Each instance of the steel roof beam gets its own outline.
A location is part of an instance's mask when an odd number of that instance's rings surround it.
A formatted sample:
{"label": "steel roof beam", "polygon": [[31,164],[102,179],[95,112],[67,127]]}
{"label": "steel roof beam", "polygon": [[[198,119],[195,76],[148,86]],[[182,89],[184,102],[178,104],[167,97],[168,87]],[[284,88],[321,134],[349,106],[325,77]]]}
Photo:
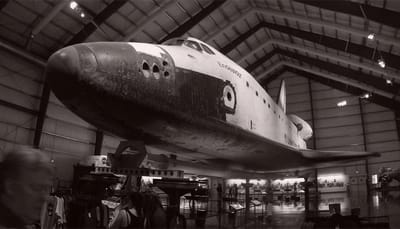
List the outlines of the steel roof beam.
{"label": "steel roof beam", "polygon": [[320,76],[331,80],[340,82],[344,84],[347,84],[351,86],[357,87],[367,92],[378,94],[385,97],[389,99],[395,99],[400,101],[400,98],[396,98],[396,95],[376,88],[370,85],[357,81],[335,74],[321,71],[322,70],[318,68],[314,68],[307,66],[300,66],[292,63],[288,61],[281,61],[281,62],[274,66],[269,69],[267,73],[258,75],[256,78],[259,82],[264,78],[277,69],[278,69],[284,66],[283,65],[294,68],[304,71],[319,75]]}
{"label": "steel roof beam", "polygon": [[400,28],[400,13],[398,12],[387,9],[366,4],[361,4],[356,2],[348,1],[335,1],[327,0],[323,1],[319,0],[320,1],[312,0],[293,0],[301,3],[333,11],[351,15],[359,17],[364,18],[364,15],[361,9],[361,6],[365,13],[366,19],[387,25],[396,28]]}
{"label": "steel roof beam", "polygon": [[[264,14],[267,16],[272,16],[284,19],[291,21],[296,21],[308,24],[319,27],[323,27],[332,29],[366,38],[370,33],[370,31],[366,31],[362,29],[358,29],[347,26],[334,23],[333,22],[325,21],[319,19],[315,19],[304,16],[291,13],[283,12],[278,10],[253,8],[246,13],[242,16],[225,27],[224,31],[219,31],[210,36],[205,39],[206,42],[211,40],[215,38],[226,30],[231,28],[237,23],[243,20],[250,15],[255,14]],[[383,34],[376,33],[376,40],[383,44],[396,46],[400,48],[400,40],[395,37],[388,36]]]}
{"label": "steel roof beam", "polygon": [[9,0],[0,0],[0,11],[11,1]]}
{"label": "steel roof beam", "polygon": [[[383,69],[375,65],[375,68],[373,65],[365,63],[361,63],[350,58],[343,56],[339,57],[328,53],[324,53],[319,50],[318,51],[307,47],[303,47],[298,45],[286,42],[279,40],[271,39],[273,40],[268,40],[266,44],[260,46],[254,50],[247,54],[241,57],[237,62],[241,62],[247,57],[263,49],[267,45],[279,45],[284,47],[298,50],[307,52],[311,54],[319,56],[323,58],[328,58],[335,61],[341,62],[345,64],[349,64],[367,70],[375,72],[382,75],[386,79],[396,79],[400,81],[400,77],[398,74],[391,72],[387,69]],[[270,24],[265,22],[261,22],[255,26],[221,49],[222,53],[226,54],[233,49],[239,44],[244,41],[249,37],[260,29]],[[259,64],[254,64],[246,68],[250,72],[254,70]],[[262,65],[265,61],[260,61]]]}
{"label": "steel roof beam", "polygon": [[265,63],[268,60],[276,54],[277,54],[274,48],[273,50],[262,57],[256,60],[256,61],[245,68],[246,71],[251,72],[261,65]]}
{"label": "steel roof beam", "polygon": [[27,51],[8,43],[1,40],[0,41],[0,48],[2,48],[25,59],[41,67],[45,67],[46,65],[46,60],[43,59],[28,52]]}
{"label": "steel roof beam", "polygon": [[53,8],[50,12],[46,13],[46,15],[33,29],[31,33],[31,38],[34,38],[57,14],[71,1],[67,0],[60,0],[57,5],[53,7]]}
{"label": "steel roof beam", "polygon": [[[242,21],[255,12],[255,10],[251,8],[237,18],[232,21],[226,26],[224,26],[222,30],[218,30],[214,32],[211,34],[209,34],[205,37],[201,38],[205,43],[210,42],[214,39],[219,36],[227,30],[232,26]],[[233,1],[228,1],[231,2]]]}
{"label": "steel roof beam", "polygon": [[272,73],[270,73],[269,72],[268,77],[264,77],[260,80],[259,81],[260,85],[263,86],[267,91],[267,87],[266,86],[272,81],[276,79],[287,70],[287,67],[283,65],[284,66],[280,65],[282,67],[278,68],[277,69],[277,70]]}
{"label": "steel roof beam", "polygon": [[[345,92],[349,93],[355,96],[359,96],[364,93],[368,92],[357,87],[351,86],[344,83],[339,82],[330,80],[326,78],[320,77],[318,73],[314,73],[306,71],[305,71],[290,66],[285,69],[288,71],[307,78],[309,79],[336,89]],[[374,94],[372,97],[368,98],[368,101],[375,103],[393,110],[398,110],[400,106],[400,103],[396,101],[387,98],[383,96],[377,95],[379,94]]]}
{"label": "steel roof beam", "polygon": [[362,82],[375,87],[381,90],[387,91],[395,95],[400,89],[399,84],[394,84],[390,86],[386,84],[386,81],[377,79],[376,77],[359,71],[348,68],[332,63],[327,62],[316,58],[314,58],[297,53],[291,52],[287,50],[283,50],[278,48],[275,52],[284,56],[292,58],[300,61],[304,63],[318,67],[325,70],[357,81]]}
{"label": "steel roof beam", "polygon": [[128,33],[122,40],[123,41],[131,41],[134,37],[151,23],[153,23],[153,22],[157,16],[170,7],[176,3],[174,0],[170,0],[170,1],[163,5],[158,9],[156,9],[152,10],[145,20],[147,22],[140,23],[142,21],[139,21],[139,25],[136,29],[135,27],[134,30]]}
{"label": "steel roof beam", "polygon": [[[294,65],[286,65],[286,62],[276,64],[270,71],[269,69],[268,73],[269,77],[264,77],[259,81],[264,88],[267,88],[267,85],[274,80],[279,77],[279,74],[275,74],[277,68],[282,75],[285,72],[291,72],[296,74],[307,78],[322,84],[336,89],[341,91],[346,92],[358,97],[365,93],[370,93],[370,91],[361,89],[361,88],[349,85],[347,83],[339,82],[338,81],[322,77],[318,72],[311,72],[302,70],[298,68]],[[378,94],[375,94],[367,100],[393,110],[398,110],[400,106],[400,103],[386,97]]]}
{"label": "steel roof beam", "polygon": [[[318,56],[318,57],[323,58],[329,59],[333,61],[339,62],[350,65],[380,74],[385,79],[396,79],[400,81],[400,77],[396,72],[392,72],[388,69],[383,69],[377,66],[372,65],[365,62],[360,62],[350,58],[346,56],[339,56],[328,53],[321,52],[320,50],[316,50],[312,48],[299,45],[279,40],[273,39],[267,40],[267,42],[255,49],[245,55],[241,56],[239,60],[235,61],[240,64],[244,59],[260,51],[269,45],[277,45],[281,47],[292,49]],[[249,72],[253,71],[257,66],[256,64],[253,68],[248,68]]]}
{"label": "steel roof beam", "polygon": [[85,25],[83,29],[79,32],[70,40],[66,46],[82,42],[86,40],[91,34],[97,30],[97,27],[103,23],[111,16],[120,9],[123,5],[129,1],[130,0],[115,0],[105,8],[97,15],[94,17],[93,22],[91,22]]}
{"label": "steel roof beam", "polygon": [[186,33],[201,21],[215,10],[217,9],[227,1],[225,0],[215,0],[205,8],[198,13],[193,17],[188,20],[183,24],[160,40],[159,43],[161,43],[165,41],[175,37],[179,37],[185,34]]}
{"label": "steel roof beam", "polygon": [[244,33],[240,35],[234,40],[225,46],[220,49],[220,52],[224,54],[226,54],[233,50],[234,49],[241,43],[254,34],[260,29],[264,27],[262,23],[259,23],[254,27]]}
{"label": "steel roof beam", "polygon": [[[303,39],[319,44],[326,46],[326,47],[342,51],[345,51],[345,47],[347,47],[347,52],[367,59],[371,59],[374,53],[374,49],[369,47],[339,39],[313,33],[275,24],[264,22],[264,25],[268,28],[297,37]],[[400,69],[400,65],[397,64],[400,63],[400,56],[395,55],[387,52],[381,51],[382,56],[385,61],[387,66],[389,66],[393,68]],[[374,60],[376,62],[379,57],[379,55],[375,55]]]}
{"label": "steel roof beam", "polygon": [[[267,16],[273,16],[277,17],[291,21],[296,21],[322,27],[328,28],[345,32],[365,38],[370,34],[370,31],[367,31],[360,29],[353,28],[349,26],[337,24],[332,22],[320,20],[321,19],[315,19],[287,12],[283,12],[278,10],[266,9],[256,9],[256,12],[264,14]],[[389,45],[393,45],[399,47],[400,47],[400,39],[393,37],[387,36],[383,34],[376,34],[376,39],[381,43]]]}
{"label": "steel roof beam", "polygon": [[[318,34],[284,26],[270,23],[266,22],[260,22],[264,27],[270,29],[274,30],[294,36],[312,42],[323,45],[329,48],[335,49],[341,51],[345,52],[345,48],[347,45],[347,52],[367,59],[371,59],[374,53],[374,49],[369,47],[338,39]],[[386,52],[381,51],[382,56],[386,63],[390,67],[395,68],[400,70],[400,65],[397,64],[400,63],[400,56],[396,55]],[[379,55],[375,55],[374,61],[378,61]],[[260,28],[260,26],[258,25],[255,27]],[[395,77],[398,78],[397,74]]]}

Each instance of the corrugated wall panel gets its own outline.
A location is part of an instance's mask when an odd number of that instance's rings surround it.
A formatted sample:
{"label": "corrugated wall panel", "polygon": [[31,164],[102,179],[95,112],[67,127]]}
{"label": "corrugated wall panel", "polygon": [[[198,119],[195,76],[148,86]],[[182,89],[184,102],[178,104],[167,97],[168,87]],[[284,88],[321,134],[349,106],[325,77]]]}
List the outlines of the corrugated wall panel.
{"label": "corrugated wall panel", "polygon": [[[343,100],[346,100],[348,105],[356,104],[359,102],[355,101],[354,103],[354,97],[349,96],[336,98],[336,97],[327,98],[321,99],[317,97],[314,96],[314,94],[313,92],[314,106],[318,109],[327,109],[337,107],[337,103]],[[340,109],[342,108],[337,108]]]}
{"label": "corrugated wall panel", "polygon": [[25,77],[41,82],[43,81],[43,68],[42,68],[15,55],[9,52],[0,49],[1,60],[0,67],[4,69],[3,71],[12,72],[15,74],[17,74],[22,77]]}
{"label": "corrugated wall panel", "polygon": [[36,110],[38,106],[39,103],[39,99],[25,93],[0,85],[0,96],[1,100],[3,100],[32,110]]}
{"label": "corrugated wall panel", "polygon": [[287,102],[288,106],[290,104],[302,103],[304,102],[309,103],[309,97],[308,93],[301,93],[303,94],[299,94],[295,96],[291,96],[287,97]]}
{"label": "corrugated wall panel", "polygon": [[365,124],[366,131],[367,133],[371,132],[375,132],[392,130],[396,130],[396,125],[394,122],[394,120],[390,120],[388,121],[377,121],[366,123]]}
{"label": "corrugated wall panel", "polygon": [[47,132],[52,133],[69,138],[78,140],[84,142],[90,143],[94,144],[95,134],[95,130],[93,130],[69,123],[67,123],[63,121],[56,120],[51,118],[47,118],[45,123],[44,124],[44,131]]}
{"label": "corrugated wall panel", "polygon": [[[397,162],[397,166],[391,168],[396,168],[400,167],[398,166],[400,162],[400,153],[399,155],[398,151],[389,151],[387,152],[381,153],[381,156],[379,157],[370,158],[368,163],[380,165],[378,166],[383,167],[391,167],[387,165],[386,164],[387,163]],[[382,165],[382,163],[386,163],[384,164],[386,165]]]}
{"label": "corrugated wall panel", "polygon": [[46,115],[54,119],[59,120],[63,120],[67,122],[72,123],[76,125],[89,128],[93,128],[90,124],[80,118],[65,107],[61,106],[51,103],[49,103]]}
{"label": "corrugated wall panel", "polygon": [[334,151],[364,151],[364,146],[361,144],[354,143],[353,145],[347,145],[332,147],[318,147],[319,150]]}
{"label": "corrugated wall panel", "polygon": [[393,151],[397,151],[399,152],[400,147],[400,143],[397,141],[386,141],[388,142],[371,143],[367,145],[367,150],[373,152],[382,152]]}
{"label": "corrugated wall panel", "polygon": [[315,128],[320,129],[330,127],[350,126],[355,125],[361,125],[361,121],[359,116],[341,116],[343,117],[339,117],[325,118],[321,120],[317,118],[316,117],[315,124]]}
{"label": "corrugated wall panel", "polygon": [[389,121],[391,121],[395,120],[395,116],[393,111],[391,111],[387,110],[387,111],[376,112],[364,113],[364,119],[366,123],[371,122]]}
{"label": "corrugated wall panel", "polygon": [[325,138],[321,138],[317,139],[317,148],[321,148],[336,147],[345,146],[355,144],[363,144],[363,136],[361,135],[352,135],[354,136],[349,135],[347,136],[333,137]]}
{"label": "corrugated wall panel", "polygon": [[320,120],[328,118],[344,116],[353,115],[358,115],[358,117],[360,112],[359,110],[359,106],[357,105],[351,105],[353,106],[349,106],[341,107],[339,110],[337,106],[335,107],[323,109],[314,109],[314,113],[317,118],[316,119]]}
{"label": "corrugated wall panel", "polygon": [[336,99],[347,97],[350,95],[346,93],[341,91],[329,88],[330,89],[323,88],[325,89],[318,89],[320,88],[319,84],[313,83],[313,98],[317,100],[327,99],[332,98],[338,98]]}
{"label": "corrugated wall panel", "polygon": [[117,148],[119,144],[123,139],[117,138],[119,137],[112,136],[108,134],[104,134],[103,143],[102,150],[101,148],[101,153],[102,155],[106,155],[109,153],[114,153]]}
{"label": "corrugated wall panel", "polygon": [[30,145],[33,140],[33,130],[8,124],[2,123],[0,122],[1,133],[0,138],[0,160],[5,152],[12,150],[15,146],[16,145]]}
{"label": "corrugated wall panel", "polygon": [[0,116],[0,121],[3,122],[7,123],[12,125],[19,126],[34,128],[36,123],[36,117],[27,113],[17,110],[7,107],[0,105],[0,111],[1,109]]}
{"label": "corrugated wall panel", "polygon": [[62,102],[58,100],[58,99],[54,94],[53,92],[50,93],[49,102],[52,103],[53,103],[60,106],[64,106]]}
{"label": "corrugated wall panel", "polygon": [[365,103],[367,104],[363,104],[363,107],[364,113],[377,112],[383,112],[388,111],[388,109],[379,105],[371,103]]}
{"label": "corrugated wall panel", "polygon": [[8,87],[17,89],[26,93],[30,95],[39,96],[41,91],[41,83],[33,78],[19,73],[11,69],[7,66],[0,66],[0,85],[2,85]]}
{"label": "corrugated wall panel", "polygon": [[396,141],[398,140],[397,135],[397,130],[393,130],[389,131],[386,131],[373,133],[369,132],[366,136],[367,142],[368,144],[375,143],[383,142],[388,141]]}
{"label": "corrugated wall panel", "polygon": [[[40,80],[41,82],[43,69],[12,54],[0,48],[0,54],[1,58],[0,65],[0,99],[14,105],[23,107],[34,111],[38,110],[39,100],[37,99],[41,91]],[[13,149],[16,144],[32,145],[33,141],[33,135],[36,122],[36,116],[26,111],[17,110],[17,108],[10,106],[0,105],[0,154]]]}
{"label": "corrugated wall panel", "polygon": [[317,140],[331,137],[342,136],[348,136],[361,135],[363,134],[362,129],[362,127],[357,125],[358,126],[351,126],[335,127],[319,129],[318,130]]}
{"label": "corrugated wall panel", "polygon": [[68,138],[65,138],[61,136],[51,135],[44,133],[42,135],[41,147],[45,148],[46,150],[58,152],[65,154],[71,155],[72,156],[76,156],[77,158],[81,158],[89,155],[93,155],[94,149],[94,145],[76,141]]}

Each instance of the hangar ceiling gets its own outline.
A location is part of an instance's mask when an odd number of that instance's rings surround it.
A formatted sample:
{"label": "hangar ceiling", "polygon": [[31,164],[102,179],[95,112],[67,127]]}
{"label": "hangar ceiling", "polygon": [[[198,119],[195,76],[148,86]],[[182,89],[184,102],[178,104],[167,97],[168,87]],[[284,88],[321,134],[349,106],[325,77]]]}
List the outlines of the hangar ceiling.
{"label": "hangar ceiling", "polygon": [[[265,88],[267,84],[285,72],[295,72],[300,75],[340,90],[356,95],[371,93],[370,101],[397,110],[400,104],[399,92],[400,86],[400,37],[399,31],[400,5],[399,0],[386,0],[378,1],[356,0],[337,1],[325,0],[316,1],[310,0],[186,0],[175,1],[161,0],[76,0],[77,6],[66,0],[0,0],[0,40],[3,48],[15,48],[43,63],[53,52],[64,46],[80,42],[99,41],[129,41],[159,43],[176,36],[191,36],[201,39],[218,49],[253,74]],[[377,63],[382,59],[385,63],[384,69]],[[369,34],[374,34],[373,40],[367,38]]]}

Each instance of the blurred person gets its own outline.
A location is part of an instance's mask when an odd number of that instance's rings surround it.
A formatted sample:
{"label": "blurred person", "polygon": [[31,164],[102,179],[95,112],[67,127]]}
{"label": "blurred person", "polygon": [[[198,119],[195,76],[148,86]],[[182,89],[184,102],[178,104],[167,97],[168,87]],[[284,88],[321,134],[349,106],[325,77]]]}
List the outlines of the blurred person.
{"label": "blurred person", "polygon": [[266,208],[267,222],[268,224],[272,224],[272,219],[273,211],[272,202],[268,201],[266,203]]}
{"label": "blurred person", "polygon": [[23,228],[40,222],[40,214],[43,205],[50,193],[51,189],[53,174],[53,167],[49,157],[42,151],[25,146],[18,146],[13,150],[6,153],[0,162],[0,228]]}
{"label": "blurred person", "polygon": [[163,208],[159,199],[155,194],[147,192],[133,192],[121,200],[121,204],[115,212],[113,217],[108,226],[109,229],[113,229],[128,228],[132,229],[137,228],[137,229],[142,228],[156,229],[167,228],[166,213]]}

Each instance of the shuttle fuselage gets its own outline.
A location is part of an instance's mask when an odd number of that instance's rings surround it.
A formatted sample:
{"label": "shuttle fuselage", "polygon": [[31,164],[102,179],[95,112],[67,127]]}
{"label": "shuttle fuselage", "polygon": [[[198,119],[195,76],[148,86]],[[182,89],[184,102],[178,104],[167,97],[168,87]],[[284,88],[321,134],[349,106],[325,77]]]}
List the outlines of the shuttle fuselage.
{"label": "shuttle fuselage", "polygon": [[146,144],[166,149],[178,154],[198,154],[209,161],[222,161],[241,169],[264,171],[271,171],[308,166],[316,162],[302,152],[306,149],[305,139],[311,137],[312,131],[308,124],[296,116],[286,116],[284,83],[278,97],[280,102],[276,103],[249,73],[212,47],[194,38],[186,39],[173,39],[160,45],[156,44],[119,42],[103,42],[79,44],[61,49],[50,57],[47,68],[47,76],[55,94],[65,105],[85,120],[102,129],[116,134],[124,138],[142,138]]}

